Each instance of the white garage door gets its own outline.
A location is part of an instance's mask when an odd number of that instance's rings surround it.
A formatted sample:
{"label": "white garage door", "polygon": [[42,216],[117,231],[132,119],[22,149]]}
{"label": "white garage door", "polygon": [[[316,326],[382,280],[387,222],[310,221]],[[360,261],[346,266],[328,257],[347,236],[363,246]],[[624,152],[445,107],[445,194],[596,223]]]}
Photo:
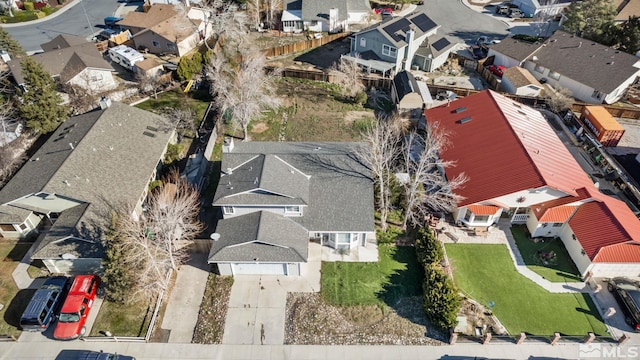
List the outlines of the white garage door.
{"label": "white garage door", "polygon": [[236,263],[232,265],[234,275],[286,275],[286,264],[280,263]]}

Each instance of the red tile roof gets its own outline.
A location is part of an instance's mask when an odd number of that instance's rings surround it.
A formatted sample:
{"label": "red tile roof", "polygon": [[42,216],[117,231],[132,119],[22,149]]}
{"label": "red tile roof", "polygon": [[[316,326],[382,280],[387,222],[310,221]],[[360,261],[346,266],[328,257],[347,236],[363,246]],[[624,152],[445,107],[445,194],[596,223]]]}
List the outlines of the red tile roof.
{"label": "red tile roof", "polygon": [[640,244],[634,243],[623,243],[605,247],[601,249],[593,261],[599,263],[618,263],[635,262],[639,262],[640,256]]}
{"label": "red tile roof", "polygon": [[470,211],[476,215],[493,215],[497,213],[500,208],[496,206],[488,205],[479,205],[475,204],[477,205],[468,205],[467,207]]}
{"label": "red tile roof", "polygon": [[578,207],[579,206],[559,206],[547,210],[542,216],[539,220],[539,222],[552,223],[550,222],[557,223],[563,223],[567,221]]}
{"label": "red tile roof", "polygon": [[627,262],[640,262],[640,252],[624,252],[632,248],[616,246],[624,243],[640,245],[640,222],[624,202],[600,193],[596,191],[591,193],[594,201],[583,204],[569,221],[569,225],[580,242],[588,257],[594,262],[611,262],[610,260],[616,258],[620,259],[625,258]]}
{"label": "red tile roof", "polygon": [[[531,205],[531,209],[539,222],[564,222],[569,219],[570,216],[577,206],[565,206],[570,204],[574,204],[582,200],[590,198],[590,193],[584,188],[575,190],[579,196],[569,196],[552,200],[537,204]],[[561,215],[561,211],[568,213],[568,216]],[[557,221],[550,219],[560,219],[564,218],[563,220]],[[563,210],[562,207],[568,208]],[[570,207],[571,211],[567,211]],[[560,209],[558,210],[552,210],[554,209]]]}
{"label": "red tile roof", "polygon": [[449,138],[449,146],[440,153],[444,161],[454,161],[455,165],[446,169],[446,174],[450,179],[464,172],[468,178],[467,183],[456,192],[464,198],[458,205],[462,206],[476,203],[526,189],[532,189],[548,186],[571,195],[577,196],[575,189],[593,185],[587,176],[540,113],[528,106],[519,104],[495,92],[488,90],[458,100],[450,104],[425,110],[428,126],[437,127],[447,133]]}

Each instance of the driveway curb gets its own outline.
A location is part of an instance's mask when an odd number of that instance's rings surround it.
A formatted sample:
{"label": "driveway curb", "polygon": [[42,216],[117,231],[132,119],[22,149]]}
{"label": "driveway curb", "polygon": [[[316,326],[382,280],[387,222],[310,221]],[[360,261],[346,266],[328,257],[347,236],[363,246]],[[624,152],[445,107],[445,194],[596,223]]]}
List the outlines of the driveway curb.
{"label": "driveway curb", "polygon": [[24,22],[7,24],[0,24],[0,27],[5,28],[12,28],[30,25],[41,23],[47,21],[56,17],[62,14],[82,1],[83,0],[73,0],[73,1],[64,6],[59,10],[52,14],[43,18]]}

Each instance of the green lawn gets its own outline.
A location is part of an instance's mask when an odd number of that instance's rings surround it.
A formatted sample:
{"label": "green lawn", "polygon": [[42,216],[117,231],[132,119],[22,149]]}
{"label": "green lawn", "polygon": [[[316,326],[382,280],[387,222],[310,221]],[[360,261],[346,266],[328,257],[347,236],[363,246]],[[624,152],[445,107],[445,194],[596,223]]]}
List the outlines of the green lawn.
{"label": "green lawn", "polygon": [[[577,268],[570,257],[562,241],[558,238],[544,238],[544,242],[540,242],[536,243],[529,238],[524,226],[514,226],[511,230],[519,250],[527,266],[532,270],[548,280],[554,282],[570,282],[581,281],[581,277]],[[538,252],[545,253],[549,253],[554,252],[556,256],[545,264]]]}
{"label": "green lawn", "polygon": [[591,331],[598,335],[606,336],[605,327],[599,316],[594,304],[588,294],[552,294],[518,273],[515,268],[506,245],[466,244],[444,244],[453,268],[455,282],[464,294],[487,306],[491,301],[495,304],[493,309],[494,313],[511,334],[516,334],[522,331],[533,335],[552,335],[555,331],[567,335],[584,335]]}
{"label": "green lawn", "polygon": [[115,336],[122,336],[145,337],[155,304],[147,301],[136,301],[126,305],[110,302],[105,299],[103,302],[93,327],[89,336],[101,336],[101,332],[109,331]]}
{"label": "green lawn", "polygon": [[4,242],[0,244],[0,303],[5,305],[0,312],[0,335],[15,336],[19,336],[20,332],[19,327],[19,319],[35,290],[19,290],[13,280],[12,273],[15,269],[17,265],[29,249],[31,244],[13,244]]}
{"label": "green lawn", "polygon": [[375,263],[341,262],[322,262],[321,293],[324,299],[333,305],[347,306],[380,304],[385,303],[390,306],[396,304],[400,298],[420,295],[422,292],[421,285],[423,277],[423,271],[417,261],[414,248],[410,247],[397,247],[387,244],[379,244],[379,262]]}
{"label": "green lawn", "polygon": [[191,108],[195,113],[194,124],[199,125],[211,100],[209,95],[204,91],[193,92],[186,94],[179,88],[166,92],[158,95],[157,100],[152,97],[148,100],[137,105],[135,107],[150,111],[156,111],[163,108]]}

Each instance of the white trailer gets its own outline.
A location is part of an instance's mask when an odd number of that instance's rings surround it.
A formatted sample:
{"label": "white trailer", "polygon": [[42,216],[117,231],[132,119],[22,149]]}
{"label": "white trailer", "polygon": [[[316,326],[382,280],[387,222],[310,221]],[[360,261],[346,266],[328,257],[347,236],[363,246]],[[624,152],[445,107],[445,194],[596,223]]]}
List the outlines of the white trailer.
{"label": "white trailer", "polygon": [[118,64],[131,71],[135,71],[135,63],[139,62],[144,60],[144,56],[140,53],[134,49],[123,45],[119,45],[109,49],[108,54],[112,61]]}

